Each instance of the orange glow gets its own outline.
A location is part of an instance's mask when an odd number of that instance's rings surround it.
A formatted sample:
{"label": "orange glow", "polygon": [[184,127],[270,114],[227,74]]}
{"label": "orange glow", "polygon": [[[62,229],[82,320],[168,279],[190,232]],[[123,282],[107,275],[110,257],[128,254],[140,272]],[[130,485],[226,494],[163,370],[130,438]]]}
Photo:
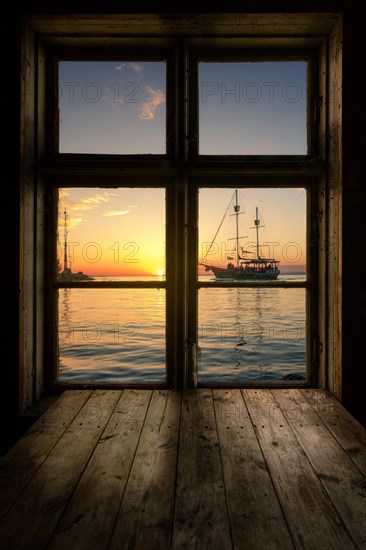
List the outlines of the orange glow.
{"label": "orange glow", "polygon": [[59,269],[64,267],[65,230],[66,232],[67,266],[74,273],[80,271],[93,277],[114,276],[112,277],[156,275],[158,271],[164,273],[165,259],[165,191],[161,189],[106,189],[91,188],[81,189],[60,189],[59,215],[58,256]]}
{"label": "orange glow", "polygon": [[[153,250],[145,257],[141,256],[137,243],[129,243],[124,247],[117,246],[118,243],[114,243],[113,250],[108,247],[94,241],[82,245],[75,242],[70,242],[68,257],[68,266],[72,272],[82,271],[86,274],[93,276],[136,276],[153,275],[164,276],[165,269],[155,267],[161,262],[161,251],[157,249],[155,255]],[[59,255],[59,265],[63,260],[63,253]]]}
{"label": "orange glow", "polygon": [[[64,270],[64,247],[66,230],[67,254],[67,268],[74,272],[80,271],[93,277],[152,276],[165,277],[166,262],[165,249],[166,232],[165,211],[165,188],[68,188],[59,190],[58,265],[59,270]],[[303,189],[243,189],[239,191],[244,198],[245,209],[241,218],[245,224],[242,232],[247,246],[253,245],[253,213],[257,204],[261,204],[261,221],[264,231],[261,241],[266,247],[263,254],[273,254],[280,262],[281,273],[288,272],[298,273],[306,271],[306,224],[305,217],[306,195]],[[229,200],[233,189],[201,189],[199,193],[199,241],[198,258],[203,259],[211,242],[223,213],[223,205]],[[229,233],[217,236],[208,257],[209,263],[218,264],[225,263],[232,241],[226,240],[233,235]],[[198,275],[210,275],[202,266],[198,266]]]}

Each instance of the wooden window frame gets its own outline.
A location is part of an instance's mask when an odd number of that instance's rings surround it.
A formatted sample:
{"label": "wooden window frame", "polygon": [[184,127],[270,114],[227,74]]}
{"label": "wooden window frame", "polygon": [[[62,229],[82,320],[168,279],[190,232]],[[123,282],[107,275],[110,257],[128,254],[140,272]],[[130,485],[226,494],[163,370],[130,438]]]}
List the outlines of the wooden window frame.
{"label": "wooden window frame", "polygon": [[[172,264],[170,276],[175,285],[168,290],[173,311],[177,313],[169,329],[174,347],[170,361],[174,366],[174,375],[169,377],[169,387],[192,387],[192,365],[186,343],[190,340],[185,304],[194,283],[186,270],[192,268],[192,243],[195,238],[194,221],[191,216],[197,182],[190,188],[188,183],[200,181],[206,176],[224,176],[227,181],[240,177],[266,178],[274,173],[289,182],[297,178],[316,181],[317,196],[316,223],[319,243],[317,257],[317,320],[318,341],[313,344],[319,372],[309,381],[314,387],[326,388],[341,399],[341,133],[341,16],[337,14],[266,14],[262,15],[225,14],[217,26],[217,14],[183,17],[177,27],[172,16],[129,15],[99,17],[97,24],[92,16],[33,16],[25,19],[22,27],[21,184],[22,197],[21,220],[21,299],[20,400],[22,410],[52,388],[46,381],[52,359],[46,343],[50,335],[46,329],[50,313],[44,302],[50,282],[45,260],[48,238],[45,229],[49,227],[54,194],[49,192],[51,185],[65,186],[65,182],[90,182],[90,175],[103,175],[103,181],[109,185],[113,180],[119,187],[123,180],[148,176],[160,180],[171,179],[169,205],[173,235],[170,243]],[[191,63],[195,55],[204,53],[210,40],[224,57],[241,48],[257,52],[270,49],[274,52],[310,52],[317,60],[317,90],[312,90],[312,110],[315,122],[312,126],[310,155],[297,158],[200,158],[194,144],[196,114],[188,106],[185,100],[190,94]],[[49,73],[48,62],[56,50],[73,57],[76,48],[80,51],[102,51],[102,56],[114,51],[141,51],[141,43],[146,48],[174,52],[174,93],[172,98],[170,119],[173,125],[164,158],[148,157],[140,169],[141,156],[115,157],[55,154],[55,143],[48,140],[50,128],[54,125],[54,115],[50,116],[47,78]],[[174,250],[184,250],[187,263]]]}

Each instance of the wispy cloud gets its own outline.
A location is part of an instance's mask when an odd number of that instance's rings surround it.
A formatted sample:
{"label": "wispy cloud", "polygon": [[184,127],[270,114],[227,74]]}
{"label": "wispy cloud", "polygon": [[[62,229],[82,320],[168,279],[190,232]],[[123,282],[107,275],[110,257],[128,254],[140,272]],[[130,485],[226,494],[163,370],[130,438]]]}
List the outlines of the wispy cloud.
{"label": "wispy cloud", "polygon": [[[84,222],[84,219],[81,217],[69,217],[67,221],[68,230],[69,229],[73,229],[77,227]],[[63,219],[61,223],[60,225],[64,224],[63,223]]]}
{"label": "wispy cloud", "polygon": [[121,63],[114,67],[116,71],[121,71],[124,69],[128,69],[132,70],[138,74],[142,73],[143,71],[143,65],[140,64],[135,62],[131,62],[127,63]]}
{"label": "wispy cloud", "polygon": [[148,95],[148,100],[142,104],[140,108],[139,119],[142,120],[149,120],[154,119],[156,110],[158,106],[165,102],[165,94],[162,90],[158,89],[149,86],[145,88]]}
{"label": "wispy cloud", "polygon": [[121,211],[111,210],[113,211],[108,211],[102,214],[102,216],[107,217],[120,216],[128,214],[131,211],[127,210],[123,210]]}
{"label": "wispy cloud", "polygon": [[105,192],[103,193],[97,193],[89,197],[85,197],[81,199],[78,203],[74,203],[70,205],[70,210],[75,211],[82,211],[93,210],[97,208],[101,204],[109,201],[110,197],[109,193]]}
{"label": "wispy cloud", "polygon": [[61,199],[70,195],[70,194],[69,190],[64,188],[60,188],[59,191],[59,199]]}
{"label": "wispy cloud", "polygon": [[[65,205],[68,214],[67,221],[67,226],[69,230],[75,228],[88,221],[80,215],[80,213],[97,209],[100,206],[110,201],[114,195],[113,193],[104,192],[102,193],[95,193],[92,195],[82,198],[78,201],[70,201],[64,200],[62,201]],[[59,228],[64,227],[65,220],[64,219],[64,206],[62,206],[60,210],[59,219]],[[59,196],[60,199],[64,199],[71,195],[68,189],[60,189]]]}

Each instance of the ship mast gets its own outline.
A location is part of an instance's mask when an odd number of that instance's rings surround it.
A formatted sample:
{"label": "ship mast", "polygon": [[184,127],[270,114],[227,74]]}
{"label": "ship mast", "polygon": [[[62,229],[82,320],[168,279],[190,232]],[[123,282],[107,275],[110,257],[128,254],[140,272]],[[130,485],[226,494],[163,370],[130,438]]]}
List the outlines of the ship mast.
{"label": "ship mast", "polygon": [[236,189],[235,191],[235,201],[234,210],[236,217],[236,253],[237,267],[239,267],[239,233],[238,218],[240,210],[240,206],[238,203],[238,193]]}
{"label": "ship mast", "polygon": [[259,235],[259,227],[263,227],[265,226],[260,226],[260,220],[258,217],[258,207],[256,207],[256,217],[254,221],[255,225],[256,233],[256,239],[257,257],[259,259],[261,259],[260,254]]}
{"label": "ship mast", "polygon": [[64,272],[68,271],[67,270],[67,232],[68,234],[67,227],[67,217],[68,217],[66,208],[65,206],[64,213]]}
{"label": "ship mast", "polygon": [[[239,267],[240,263],[240,255],[239,251],[240,247],[239,245],[240,243],[240,239],[245,238],[244,236],[239,236],[239,223],[238,219],[239,215],[244,213],[245,212],[240,212],[240,206],[238,200],[238,191],[236,188],[235,192],[235,203],[233,207],[234,209],[234,213],[229,215],[231,216],[235,216],[236,218],[236,232],[235,237],[227,239],[230,240],[234,240],[236,243],[236,267]],[[231,205],[231,203],[234,197],[234,196],[233,196],[230,202]]]}

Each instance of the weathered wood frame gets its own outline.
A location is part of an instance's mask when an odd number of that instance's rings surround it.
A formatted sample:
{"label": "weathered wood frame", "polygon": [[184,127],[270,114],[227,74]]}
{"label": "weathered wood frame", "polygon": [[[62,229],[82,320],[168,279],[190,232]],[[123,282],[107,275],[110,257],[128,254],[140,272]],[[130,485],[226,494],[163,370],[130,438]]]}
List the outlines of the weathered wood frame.
{"label": "weathered wood frame", "polygon": [[[217,14],[179,17],[159,15],[71,16],[34,16],[24,20],[22,33],[21,180],[21,295],[20,322],[21,326],[20,373],[20,409],[24,408],[42,395],[48,386],[46,373],[52,372],[52,357],[47,343],[52,335],[53,303],[50,299],[45,309],[45,291],[52,286],[45,258],[49,240],[45,227],[52,223],[54,194],[48,190],[58,185],[66,186],[72,176],[73,182],[91,181],[91,175],[114,185],[148,176],[159,181],[173,181],[167,188],[172,232],[168,252],[173,260],[167,280],[167,291],[170,304],[168,341],[173,344],[168,366],[169,387],[185,387],[191,384],[191,369],[187,343],[191,337],[186,307],[192,296],[192,250],[194,234],[191,215],[195,192],[190,182],[201,180],[202,175],[225,176],[225,185],[230,186],[230,178],[280,176],[288,181],[303,178],[316,181],[318,207],[312,211],[311,225],[315,223],[319,235],[317,260],[316,299],[318,342],[313,342],[313,353],[318,365],[318,374],[310,378],[311,385],[328,389],[341,399],[341,187],[341,17],[337,14],[318,14],[224,14],[218,18]],[[200,158],[192,153],[192,125],[196,115],[189,109],[185,98],[189,98],[192,53],[207,50],[208,43],[224,56],[240,49],[273,52],[309,51],[318,58],[318,89],[313,91],[313,104],[311,109],[316,121],[317,137],[312,133],[312,151],[303,158],[254,158],[246,157]],[[92,54],[98,51],[107,56],[112,52],[141,51],[141,42],[148,49],[174,52],[174,98],[167,116],[173,126],[169,131],[167,154],[164,158],[146,157],[141,169],[142,156],[113,157],[81,155],[57,155],[49,138],[49,129],[53,123],[46,83],[46,63],[56,50],[72,57],[77,49]],[[185,259],[176,254],[176,250],[185,250]]]}

